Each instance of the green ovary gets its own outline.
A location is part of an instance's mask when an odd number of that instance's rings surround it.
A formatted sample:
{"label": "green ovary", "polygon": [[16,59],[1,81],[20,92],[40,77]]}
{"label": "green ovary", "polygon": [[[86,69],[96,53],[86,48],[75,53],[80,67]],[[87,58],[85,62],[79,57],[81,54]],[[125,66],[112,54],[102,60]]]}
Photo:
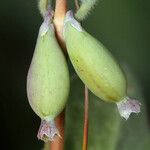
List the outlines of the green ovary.
{"label": "green ovary", "polygon": [[97,96],[101,98],[105,101],[112,102],[117,102],[122,100],[126,95],[126,80],[122,71],[117,63],[113,57],[107,49],[98,41],[85,31],[79,31],[72,26],[71,23],[67,22],[66,24],[65,31],[65,35],[66,43],[69,55],[73,65],[77,73],[86,86]]}
{"label": "green ovary", "polygon": [[42,36],[39,34],[35,50],[28,74],[27,81],[27,88],[28,98],[31,106],[35,112],[40,118],[48,120],[54,119],[63,109],[64,108],[67,101],[69,90],[69,74],[66,61],[64,56],[59,47],[55,38],[54,32],[53,32],[49,29],[46,34]]}

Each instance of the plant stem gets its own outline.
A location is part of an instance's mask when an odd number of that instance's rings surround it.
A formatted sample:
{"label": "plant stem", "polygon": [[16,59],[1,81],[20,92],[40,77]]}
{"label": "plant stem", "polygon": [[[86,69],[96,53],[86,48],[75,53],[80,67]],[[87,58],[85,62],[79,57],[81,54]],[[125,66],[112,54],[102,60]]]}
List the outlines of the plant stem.
{"label": "plant stem", "polygon": [[[65,46],[64,40],[63,37],[63,24],[66,13],[66,0],[56,0],[55,6],[54,23],[56,34],[57,39],[62,49],[64,50]],[[57,137],[56,137],[55,141],[51,142],[50,145],[50,150],[63,150],[64,148],[64,132],[65,116],[65,109],[56,119],[56,124],[61,136],[61,138]]]}
{"label": "plant stem", "polygon": [[89,100],[88,93],[88,89],[85,85],[85,95],[84,110],[84,126],[83,141],[82,150],[87,150],[88,144],[88,98]]}
{"label": "plant stem", "polygon": [[79,8],[79,4],[78,0],[75,0],[76,12]]}
{"label": "plant stem", "polygon": [[56,35],[59,43],[62,48],[65,49],[65,44],[63,36],[63,28],[64,20],[66,13],[67,5],[66,0],[56,0],[55,7],[54,22],[55,27],[56,31]]}
{"label": "plant stem", "polygon": [[[88,105],[89,101],[88,98],[89,100],[88,93],[88,89],[85,85],[85,90],[84,91],[85,95],[84,104],[84,124],[83,139],[82,150],[87,150],[88,146]],[[75,0],[76,12],[78,10],[80,6],[79,7],[79,3],[78,0]]]}
{"label": "plant stem", "polygon": [[50,143],[50,150],[63,150],[64,148],[64,130],[65,116],[65,111],[63,111],[56,119],[56,126],[58,127],[61,137],[60,139],[60,137],[56,137],[55,140]]}

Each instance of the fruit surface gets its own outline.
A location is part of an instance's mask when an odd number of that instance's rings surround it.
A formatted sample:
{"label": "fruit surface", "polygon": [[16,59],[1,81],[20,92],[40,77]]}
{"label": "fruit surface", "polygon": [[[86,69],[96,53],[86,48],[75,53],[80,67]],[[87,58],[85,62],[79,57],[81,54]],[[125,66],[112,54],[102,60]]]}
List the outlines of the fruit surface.
{"label": "fruit surface", "polygon": [[126,80],[124,75],[118,64],[110,53],[102,44],[81,28],[76,20],[67,17],[64,30],[64,35],[68,51],[69,56],[74,67],[77,73],[86,86],[97,96],[106,101],[113,102],[117,102],[122,100],[126,95]]}
{"label": "fruit surface", "polygon": [[30,66],[27,78],[27,91],[29,102],[32,108],[35,112],[40,118],[49,121],[47,120],[52,120],[62,111],[65,106],[67,99],[69,91],[69,74],[66,61],[64,56],[56,40],[53,26],[51,25],[48,26],[47,23],[43,23],[40,29],[32,61]]}

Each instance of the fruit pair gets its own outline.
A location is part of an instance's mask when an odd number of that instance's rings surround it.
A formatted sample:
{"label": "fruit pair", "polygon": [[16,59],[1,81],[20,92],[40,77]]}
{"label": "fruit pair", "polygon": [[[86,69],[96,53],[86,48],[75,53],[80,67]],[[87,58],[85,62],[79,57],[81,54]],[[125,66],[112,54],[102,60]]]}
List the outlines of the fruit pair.
{"label": "fruit pair", "polygon": [[[42,120],[40,130],[39,128],[38,138],[45,140],[53,140],[54,136],[59,134],[54,122],[55,117],[62,111],[66,104],[69,92],[69,74],[67,64],[64,56],[59,46],[55,37],[54,28],[51,22],[51,15],[46,15],[43,23],[40,28],[36,46],[32,61],[28,74],[27,81],[27,89],[28,97],[30,104],[32,108],[35,112]],[[127,97],[126,90],[126,80],[124,74],[120,68],[120,67],[108,50],[98,41],[85,31],[84,31],[79,22],[75,20],[71,11],[68,11],[65,18],[64,27],[64,32],[63,32],[68,54],[75,69],[78,75],[87,87],[97,96],[103,100],[107,102],[112,102],[117,104],[120,114],[127,120],[131,112],[140,113],[140,107],[138,102]]]}

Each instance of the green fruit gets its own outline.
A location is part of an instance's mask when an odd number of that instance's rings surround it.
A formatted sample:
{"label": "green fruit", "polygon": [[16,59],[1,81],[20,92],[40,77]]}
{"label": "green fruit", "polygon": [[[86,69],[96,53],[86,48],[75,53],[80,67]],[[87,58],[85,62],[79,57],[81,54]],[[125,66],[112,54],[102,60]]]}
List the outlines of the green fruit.
{"label": "green fruit", "polygon": [[27,78],[27,93],[29,101],[30,104],[35,113],[43,120],[42,124],[44,127],[43,122],[48,121],[44,124],[47,124],[47,122],[51,122],[51,125],[54,126],[54,122],[53,121],[56,116],[63,110],[66,104],[68,96],[69,90],[69,74],[67,64],[64,56],[59,46],[55,37],[54,29],[52,25],[46,22],[45,22],[41,25],[37,41],[36,46],[32,60],[29,70]]}
{"label": "green fruit", "polygon": [[84,30],[83,30],[81,26],[73,17],[73,15],[71,11],[69,11],[66,16],[65,21],[64,31],[64,35],[69,56],[74,67],[77,73],[86,86],[97,96],[103,100],[108,102],[112,102],[117,103],[118,108],[121,115],[122,116],[127,119],[132,112],[136,113],[140,112],[140,108],[138,102],[134,100],[129,100],[131,99],[126,96],[126,79],[124,74],[119,65],[111,54],[103,45],[103,44],[98,41]]}
{"label": "green fruit", "polygon": [[[104,100],[110,102],[117,102],[122,100],[126,95],[126,80],[124,75],[118,64],[108,50],[98,41],[85,31],[80,28],[79,30],[73,26],[71,21],[66,21],[65,26],[64,34],[67,47],[69,56],[74,67],[77,73],[82,80],[93,93]],[[79,29],[79,24],[78,27]]]}

